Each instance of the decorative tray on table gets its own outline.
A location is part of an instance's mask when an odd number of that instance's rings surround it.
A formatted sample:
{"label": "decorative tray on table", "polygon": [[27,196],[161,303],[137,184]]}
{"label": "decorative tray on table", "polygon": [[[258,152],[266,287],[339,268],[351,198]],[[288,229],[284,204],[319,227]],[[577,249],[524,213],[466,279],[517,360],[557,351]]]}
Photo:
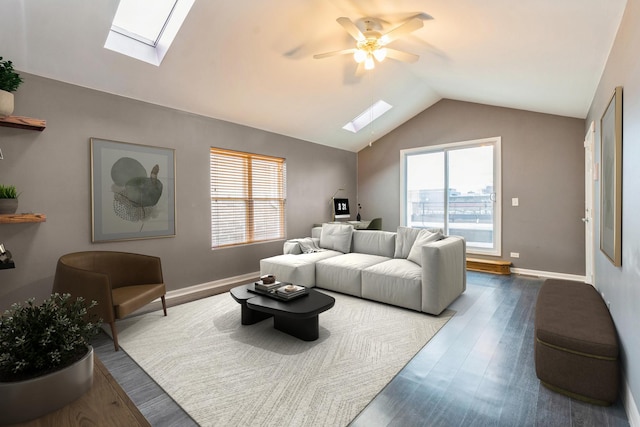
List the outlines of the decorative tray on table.
{"label": "decorative tray on table", "polygon": [[249,285],[248,290],[250,292],[265,296],[282,301],[290,301],[309,294],[309,288],[305,287],[306,286],[295,285],[285,282],[277,282],[273,284],[274,286],[266,290],[261,286],[261,282],[256,282],[253,284]]}

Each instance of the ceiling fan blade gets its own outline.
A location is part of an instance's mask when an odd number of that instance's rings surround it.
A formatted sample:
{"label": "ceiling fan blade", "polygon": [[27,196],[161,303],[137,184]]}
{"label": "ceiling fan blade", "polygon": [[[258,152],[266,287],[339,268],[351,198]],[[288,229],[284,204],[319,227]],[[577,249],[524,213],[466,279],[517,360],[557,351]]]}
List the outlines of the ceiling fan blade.
{"label": "ceiling fan blade", "polygon": [[412,63],[417,61],[419,58],[419,56],[414,54],[389,48],[385,48],[387,52],[386,56],[389,58],[395,59],[400,61]]}
{"label": "ceiling fan blade", "polygon": [[397,27],[382,35],[380,40],[384,46],[385,45],[395,40],[404,35],[412,32],[423,27],[423,21],[418,18],[414,18],[409,20]]}
{"label": "ceiling fan blade", "polygon": [[357,41],[361,41],[365,40],[365,37],[360,30],[349,18],[345,17],[340,17],[335,20]]}
{"label": "ceiling fan blade", "polygon": [[356,77],[360,77],[365,74],[366,69],[365,68],[364,62],[360,62],[362,63],[358,63],[355,71],[355,75]]}
{"label": "ceiling fan blade", "polygon": [[314,59],[320,59],[337,55],[349,54],[353,54],[358,49],[354,48],[350,48],[352,49],[346,49],[319,54],[313,55]]}

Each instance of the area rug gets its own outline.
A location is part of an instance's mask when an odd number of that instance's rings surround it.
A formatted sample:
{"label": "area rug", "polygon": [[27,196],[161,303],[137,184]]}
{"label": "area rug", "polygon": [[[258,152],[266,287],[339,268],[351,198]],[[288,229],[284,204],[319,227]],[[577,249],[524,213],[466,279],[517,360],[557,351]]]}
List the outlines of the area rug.
{"label": "area rug", "polygon": [[320,315],[320,336],[317,341],[305,342],[274,329],[272,318],[253,325],[242,326],[240,322],[240,305],[227,293],[169,308],[167,318],[158,311],[118,321],[120,346],[201,426],[346,426],[433,336],[452,316],[454,312],[447,310],[438,317],[331,292],[325,292],[336,298],[335,307]]}

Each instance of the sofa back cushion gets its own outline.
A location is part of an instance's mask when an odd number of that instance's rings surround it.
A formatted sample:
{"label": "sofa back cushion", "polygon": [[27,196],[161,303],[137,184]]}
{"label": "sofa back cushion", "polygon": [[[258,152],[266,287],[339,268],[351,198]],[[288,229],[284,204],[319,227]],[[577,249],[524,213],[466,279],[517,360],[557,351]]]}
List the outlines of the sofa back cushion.
{"label": "sofa back cushion", "polygon": [[429,242],[441,240],[444,236],[438,231],[434,233],[426,229],[419,230],[419,232],[408,255],[407,259],[417,264],[422,266],[422,247]]}
{"label": "sofa back cushion", "polygon": [[407,258],[415,240],[419,233],[421,229],[399,226],[397,229],[397,234],[396,241],[395,245],[394,258]]}
{"label": "sofa back cushion", "polygon": [[[415,228],[399,226],[397,229],[397,234],[395,247],[394,258],[403,258],[407,259],[415,241],[418,235],[423,228]],[[440,232],[442,234],[442,228],[426,228],[429,232],[434,233]]]}
{"label": "sofa back cushion", "polygon": [[319,240],[321,236],[322,228],[321,226],[316,226],[318,227],[313,227],[311,230],[311,236],[312,238],[316,238]]}
{"label": "sofa back cushion", "polygon": [[351,247],[353,230],[353,226],[349,224],[332,224],[328,223],[322,225],[322,229],[320,237],[320,247],[323,248],[338,251],[344,253],[348,253],[351,251]]}
{"label": "sofa back cushion", "polygon": [[353,245],[352,252],[366,254],[383,256],[391,258],[393,257],[396,243],[396,233],[384,231],[368,230],[354,230],[353,235]]}

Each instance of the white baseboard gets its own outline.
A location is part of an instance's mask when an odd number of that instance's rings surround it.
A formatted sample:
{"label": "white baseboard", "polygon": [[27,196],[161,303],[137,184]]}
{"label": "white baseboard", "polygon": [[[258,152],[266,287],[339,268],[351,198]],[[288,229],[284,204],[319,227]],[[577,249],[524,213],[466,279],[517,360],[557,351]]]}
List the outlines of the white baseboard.
{"label": "white baseboard", "polygon": [[562,279],[567,280],[584,282],[587,278],[584,276],[576,275],[561,273],[542,271],[525,269],[515,268],[510,269],[513,274],[517,274],[530,276],[551,278],[556,279]]}
{"label": "white baseboard", "polygon": [[[166,292],[165,298],[167,305],[176,305],[219,293],[216,290],[236,284],[246,283],[257,280],[260,276],[259,271],[238,276],[231,277],[204,283]],[[160,310],[162,308],[160,299],[156,299],[142,310],[144,312]],[[136,314],[142,314],[137,312]]]}
{"label": "white baseboard", "polygon": [[632,394],[625,375],[622,376],[623,381],[622,400],[628,419],[630,427],[640,427],[640,414],[636,405],[635,400]]}
{"label": "white baseboard", "polygon": [[185,297],[194,294],[208,291],[238,283],[245,282],[250,282],[260,277],[260,272],[255,272],[242,275],[222,279],[215,281],[208,282],[179,289],[178,290],[168,291],[165,297],[167,301],[171,301]]}

